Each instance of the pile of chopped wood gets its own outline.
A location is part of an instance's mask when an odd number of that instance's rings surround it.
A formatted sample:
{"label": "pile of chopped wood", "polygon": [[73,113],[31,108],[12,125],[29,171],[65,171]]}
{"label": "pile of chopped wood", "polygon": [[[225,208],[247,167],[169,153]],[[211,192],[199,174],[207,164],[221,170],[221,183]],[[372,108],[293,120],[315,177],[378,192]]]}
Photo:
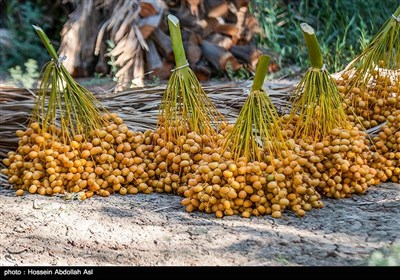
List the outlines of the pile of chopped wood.
{"label": "pile of chopped wood", "polygon": [[171,43],[166,22],[166,16],[170,13],[176,15],[181,23],[183,40],[189,63],[200,81],[207,81],[211,76],[229,71],[235,71],[244,66],[251,71],[255,69],[260,53],[257,49],[254,36],[259,30],[256,18],[249,13],[249,0],[145,0],[141,1],[133,0],[91,0],[85,1],[69,0],[75,8],[65,25],[61,33],[62,37],[59,53],[68,57],[64,64],[75,77],[91,76],[94,72],[108,74],[113,70],[121,89],[134,85],[142,86],[144,78],[154,76],[164,80],[168,78],[174,65],[174,60]]}

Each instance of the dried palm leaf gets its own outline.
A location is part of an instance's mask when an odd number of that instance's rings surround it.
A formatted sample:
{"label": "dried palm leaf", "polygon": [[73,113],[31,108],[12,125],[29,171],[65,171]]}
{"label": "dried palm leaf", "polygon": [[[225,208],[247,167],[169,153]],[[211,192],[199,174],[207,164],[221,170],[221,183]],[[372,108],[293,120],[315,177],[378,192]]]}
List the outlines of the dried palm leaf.
{"label": "dried palm leaf", "polygon": [[100,17],[99,11],[95,7],[95,0],[88,0],[84,1],[70,1],[77,7],[70,15],[61,32],[61,44],[59,49],[59,53],[68,57],[68,59],[64,63],[65,68],[71,73],[78,74],[83,74],[78,72],[85,70],[86,71],[93,62],[93,56],[94,48]]}
{"label": "dried palm leaf", "polygon": [[101,44],[105,44],[104,40],[103,40],[105,33],[108,33],[110,39],[115,43],[115,48],[108,54],[115,58],[115,64],[119,69],[116,75],[119,84],[117,90],[121,90],[133,85],[139,86],[143,86],[144,64],[144,55],[143,50],[148,50],[148,47],[138,27],[136,22],[138,19],[140,11],[139,1],[129,0],[127,1],[118,1],[116,4],[110,17],[101,27],[97,36],[95,51],[95,55],[98,55],[100,50]]}

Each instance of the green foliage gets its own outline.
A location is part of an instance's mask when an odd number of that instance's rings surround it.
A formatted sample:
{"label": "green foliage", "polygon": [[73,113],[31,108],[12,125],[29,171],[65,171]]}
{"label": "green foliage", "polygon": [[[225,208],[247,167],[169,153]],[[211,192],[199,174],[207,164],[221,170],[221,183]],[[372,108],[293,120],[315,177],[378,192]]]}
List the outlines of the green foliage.
{"label": "green foliage", "polygon": [[39,79],[40,74],[38,70],[38,65],[36,60],[32,59],[28,59],[26,63],[25,61],[24,67],[25,65],[25,71],[18,65],[14,67],[9,69],[10,76],[13,81],[17,86],[21,86],[25,88],[34,88],[32,87],[36,84],[38,77]]}
{"label": "green foliage", "polygon": [[398,4],[398,0],[377,1],[371,0],[337,0],[333,1],[319,0],[310,1],[306,0],[251,0],[252,11],[260,21],[261,33],[258,37],[259,46],[266,47],[280,54],[279,64],[283,68],[294,63],[304,70],[310,66],[308,61],[306,47],[301,34],[300,23],[305,22],[309,24],[315,29],[320,45],[325,64],[330,72],[335,72],[341,70],[352,60],[356,57],[380,28],[385,21],[392,15]]}
{"label": "green foliage", "polygon": [[112,80],[116,82],[118,81],[118,77],[117,79],[116,74],[118,72],[119,68],[117,64],[115,63],[116,59],[116,58],[113,54],[112,56],[112,51],[113,51],[115,47],[115,43],[111,40],[107,40],[106,42],[107,46],[107,51],[106,56],[110,58],[109,59],[107,62],[108,66],[109,64],[111,68],[110,71],[110,77],[112,77]]}
{"label": "green foliage", "polygon": [[385,254],[383,252],[379,251],[375,251],[372,255],[368,263],[369,266],[400,266],[400,245],[394,245],[396,246],[392,246],[389,252]]}
{"label": "green foliage", "polygon": [[[40,67],[49,59],[48,53],[44,52],[39,39],[32,28],[32,24],[39,24],[47,31],[53,35],[52,39],[59,40],[59,35],[61,24],[65,19],[64,11],[59,9],[53,9],[61,4],[48,0],[10,0],[0,4],[0,27],[7,36],[7,43],[1,46],[0,57],[0,72],[7,72],[11,67],[22,66],[30,58],[35,58]],[[50,8],[52,11],[50,14]]]}
{"label": "green foliage", "polygon": [[159,86],[160,84],[160,78],[157,76],[153,75],[151,79],[152,80],[147,81],[145,84],[148,86]]}
{"label": "green foliage", "polygon": [[239,80],[246,80],[252,77],[252,73],[247,69],[248,68],[242,67],[237,70],[234,70],[230,61],[227,62],[226,73],[230,80],[234,80],[232,81]]}
{"label": "green foliage", "polygon": [[101,73],[94,73],[93,77],[89,79],[86,79],[78,82],[84,87],[95,86],[105,85],[108,83],[112,82],[112,79],[107,76],[105,76]]}

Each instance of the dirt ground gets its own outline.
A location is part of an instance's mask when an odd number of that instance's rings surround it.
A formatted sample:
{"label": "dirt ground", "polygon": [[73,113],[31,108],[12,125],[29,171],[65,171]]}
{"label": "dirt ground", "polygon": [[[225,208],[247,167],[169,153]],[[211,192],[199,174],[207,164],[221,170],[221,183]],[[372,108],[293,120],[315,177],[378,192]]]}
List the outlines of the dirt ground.
{"label": "dirt ground", "polygon": [[60,265],[95,266],[102,265],[123,266],[198,266],[202,265],[217,266],[233,265],[260,266],[344,266],[367,265],[372,253],[377,250],[385,252],[393,245],[400,244],[400,184],[385,183],[377,187],[371,187],[366,195],[340,200],[324,199],[325,207],[320,210],[312,210],[303,218],[299,218],[289,211],[285,212],[282,219],[274,219],[269,216],[246,219],[236,216],[219,219],[203,213],[186,213],[180,204],[181,196],[153,194],[149,195],[140,194],[124,196],[116,195],[106,198],[96,197],[83,201],[35,195],[15,196],[14,191],[0,188],[0,266]]}

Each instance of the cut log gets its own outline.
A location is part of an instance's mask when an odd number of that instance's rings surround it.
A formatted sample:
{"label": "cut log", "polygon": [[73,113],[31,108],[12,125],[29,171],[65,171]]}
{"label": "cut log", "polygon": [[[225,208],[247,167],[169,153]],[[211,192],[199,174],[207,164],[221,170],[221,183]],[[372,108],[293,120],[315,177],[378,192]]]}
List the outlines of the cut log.
{"label": "cut log", "polygon": [[235,7],[239,9],[241,7],[247,7],[249,4],[250,0],[230,0],[230,2],[232,2],[235,6]]}
{"label": "cut log", "polygon": [[180,4],[181,1],[179,0],[170,0],[166,1],[168,6],[170,9],[171,11],[173,8],[177,8]]}
{"label": "cut log", "polygon": [[260,32],[260,27],[256,18],[257,17],[251,16],[247,16],[245,21],[245,25],[246,29],[248,29],[251,33],[253,35]]}
{"label": "cut log", "polygon": [[237,45],[246,44],[252,41],[252,38],[254,38],[254,35],[259,33],[260,32],[259,27],[257,20],[253,17],[252,16],[248,16],[246,19],[244,26],[243,30],[242,28],[241,36],[237,38],[237,41],[235,42]]}
{"label": "cut log", "polygon": [[201,50],[200,46],[199,46],[202,40],[201,36],[196,33],[192,32],[190,33],[186,31],[187,32],[183,32],[182,37],[182,38],[186,37],[184,41],[184,47],[187,58],[190,65],[192,66],[198,62],[200,60],[201,56]]}
{"label": "cut log", "polygon": [[221,34],[217,33],[213,33],[206,39],[209,41],[215,44],[220,47],[224,48],[225,50],[229,50],[232,46],[232,40],[229,36],[225,36]]}
{"label": "cut log", "polygon": [[195,74],[199,81],[203,82],[209,80],[211,76],[211,72],[210,70],[206,65],[204,60],[200,60],[197,64],[192,67]]}
{"label": "cut log", "polygon": [[191,35],[194,32],[190,29],[183,29],[181,32],[182,40],[185,45],[190,39]]}
{"label": "cut log", "polygon": [[260,52],[252,45],[236,45],[238,46],[233,46],[230,48],[230,52],[240,61],[250,66],[252,70],[254,70],[255,71],[259,56],[260,56]]}
{"label": "cut log", "polygon": [[[132,0],[126,1],[108,0],[101,5],[97,5],[97,0],[86,1],[74,1],[83,15],[86,10],[89,2],[97,17],[87,16],[91,18],[89,29],[93,28],[93,33],[98,34],[96,44],[91,44],[89,39],[85,36],[77,35],[80,31],[70,24],[66,24],[64,29],[76,34],[75,39],[63,33],[63,42],[70,50],[65,53],[68,57],[65,65],[72,64],[75,75],[87,75],[85,69],[90,67],[90,73],[95,68],[96,72],[103,73],[109,72],[110,55],[114,57],[114,61],[120,69],[117,74],[119,84],[124,82],[128,85],[133,78],[143,76],[142,69],[146,71],[154,71],[153,75],[163,78],[168,78],[171,74],[170,70],[175,66],[175,61],[167,21],[165,15],[169,13],[177,16],[180,22],[183,42],[188,61],[200,81],[208,80],[213,74],[219,75],[224,71],[235,71],[245,64],[247,68],[254,70],[260,53],[255,46],[254,35],[260,31],[256,18],[250,14],[249,9],[250,0],[144,0]],[[100,55],[94,62],[90,57],[83,59],[87,54],[86,48],[96,46],[94,55]],[[109,56],[106,41],[111,39],[116,45]],[[79,21],[82,29],[82,23],[90,21],[86,19]],[[78,18],[75,12],[71,17]],[[148,53],[142,51],[149,48]],[[93,49],[89,54],[93,57]]]}
{"label": "cut log", "polygon": [[150,39],[154,41],[162,55],[164,57],[169,61],[173,62],[174,60],[174,56],[172,48],[171,40],[169,36],[159,29],[158,28],[153,31],[153,32],[150,37]]}
{"label": "cut log", "polygon": [[151,16],[157,13],[158,11],[153,5],[154,1],[149,1],[143,0],[145,1],[140,1],[139,6],[140,4],[140,11],[139,15],[143,18]]}
{"label": "cut log", "polygon": [[139,29],[144,39],[147,39],[152,33],[160,24],[163,15],[163,11],[161,7],[160,7],[158,12],[154,15],[143,18],[140,19],[138,23]]}
{"label": "cut log", "polygon": [[238,29],[234,24],[218,24],[220,25],[216,26],[215,32],[217,32],[225,35],[232,36],[232,37],[237,36],[239,30]]}
{"label": "cut log", "polygon": [[236,59],[232,54],[221,47],[218,46],[206,40],[204,40],[201,45],[201,49],[204,56],[213,66],[217,69],[227,70],[228,63],[230,64],[233,70],[237,70],[241,67],[237,60]]}
{"label": "cut log", "polygon": [[182,10],[176,14],[174,15],[179,19],[181,27],[184,27],[189,28],[193,30],[193,28],[197,28],[198,27],[196,23],[198,20],[198,18],[196,16],[192,15],[190,11],[188,10]]}
{"label": "cut log", "polygon": [[165,80],[169,78],[171,74],[171,70],[172,70],[174,66],[173,64],[168,62],[165,60],[163,60],[163,64],[162,67],[155,69],[153,73],[149,76],[152,77],[157,77],[157,78]]}
{"label": "cut log", "polygon": [[[98,60],[95,67],[95,71],[96,73],[109,74],[109,66],[107,62],[109,58],[108,59],[107,52],[107,45],[105,44],[100,44],[99,47],[98,51],[97,49]],[[107,34],[104,39],[107,40],[109,40],[109,38],[108,34]]]}
{"label": "cut log", "polygon": [[202,41],[202,40],[201,36],[193,32],[188,36],[188,39],[186,43],[184,43],[185,53],[186,53],[189,64],[192,66],[197,63],[200,59],[202,55],[202,52],[200,46],[199,46]]}
{"label": "cut log", "polygon": [[149,40],[146,40],[149,50],[146,53],[146,59],[147,71],[153,71],[163,66],[163,62],[158,52],[154,42],[153,41],[148,39]]}
{"label": "cut log", "polygon": [[155,27],[147,25],[142,25],[144,26],[140,26],[139,29],[144,39],[146,39],[152,34],[155,29]]}
{"label": "cut log", "polygon": [[199,34],[192,32],[189,37],[189,39],[188,39],[190,43],[197,44],[197,45],[201,44],[201,43],[203,39]]}
{"label": "cut log", "polygon": [[202,51],[199,45],[189,42],[189,43],[184,45],[185,52],[187,56],[188,61],[190,65],[196,64],[200,59],[202,55]]}
{"label": "cut log", "polygon": [[181,7],[182,11],[187,7],[185,6],[189,6],[190,13],[197,18],[199,17],[199,6],[202,1],[203,0],[182,0],[182,2]]}
{"label": "cut log", "polygon": [[269,68],[269,72],[272,73],[279,71],[280,69],[279,65],[274,61],[270,63]]}
{"label": "cut log", "polygon": [[217,26],[219,26],[217,19],[213,18],[208,18],[197,21],[196,23],[201,30],[200,34],[202,34],[202,37],[205,38],[211,34],[215,32],[216,32]]}
{"label": "cut log", "polygon": [[205,5],[207,13],[207,16],[210,18],[216,18],[225,16],[228,12],[228,5],[226,1],[224,0],[205,0]]}
{"label": "cut log", "polygon": [[243,6],[239,8],[236,14],[237,18],[236,26],[237,28],[237,32],[235,36],[239,39],[242,37],[242,34],[245,27],[244,24],[245,26],[246,15],[248,11],[248,8],[245,6]]}

